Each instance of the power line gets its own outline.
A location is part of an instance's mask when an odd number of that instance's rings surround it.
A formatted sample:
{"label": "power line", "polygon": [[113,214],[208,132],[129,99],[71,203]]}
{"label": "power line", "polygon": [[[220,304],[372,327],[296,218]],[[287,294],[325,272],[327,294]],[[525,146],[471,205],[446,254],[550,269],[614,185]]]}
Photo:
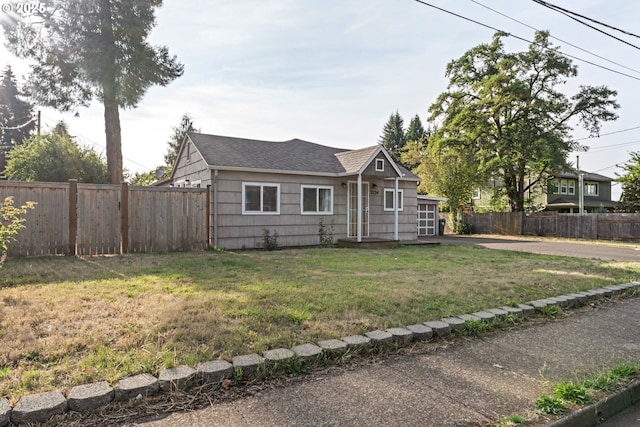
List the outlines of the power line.
{"label": "power line", "polygon": [[640,38],[640,36],[630,32],[626,31],[605,23],[588,17],[561,7],[541,0],[533,0],[533,1],[542,5],[548,7],[569,13],[570,14],[577,16],[603,26],[637,38]]}
{"label": "power line", "polygon": [[637,141],[632,141],[623,143],[615,144],[604,146],[594,148],[593,150],[589,150],[588,153],[596,153],[602,151],[606,151],[613,148],[616,148],[628,145],[639,144],[640,140],[635,140]]}
{"label": "power line", "polygon": [[[78,132],[67,132],[72,136],[74,136],[79,137],[96,146],[102,149],[102,150],[106,150],[106,147],[103,145],[94,141],[87,137],[77,133]],[[130,159],[123,157],[123,160],[127,160],[130,163],[134,164],[143,168],[146,170],[152,170],[152,168],[148,168],[148,167]],[[44,119],[45,118],[52,122],[55,122],[55,120],[49,117],[42,115]]]}
{"label": "power line", "polygon": [[[422,0],[413,0],[416,2],[454,16],[487,28],[506,34],[506,35],[531,44],[534,44],[534,42],[525,38],[516,35],[503,30],[498,29],[489,25],[439,7]],[[559,54],[569,58],[577,60],[594,66],[635,80],[640,81],[640,77],[633,76],[595,63],[569,54],[558,51]],[[550,48],[545,48],[548,50],[555,50]]]}
{"label": "power line", "polygon": [[640,125],[635,127],[629,128],[617,131],[607,132],[609,133],[603,133],[596,136],[592,136],[580,138],[579,138],[574,141],[578,141],[585,140],[599,138],[602,136],[606,136],[625,132],[633,130],[640,129]]}
{"label": "power line", "polygon": [[30,120],[23,124],[15,127],[12,127],[0,126],[0,129],[5,130],[18,130],[23,128],[27,126],[36,120],[35,118],[31,118]]}
{"label": "power line", "polygon": [[[601,59],[610,63],[634,72],[640,73],[640,71],[608,59],[600,55],[578,46],[574,44],[549,34],[549,38],[550,37],[572,47]],[[535,31],[541,31],[534,27],[512,17],[490,7],[483,4],[478,1],[474,0],[470,0],[471,2],[476,4],[493,12],[513,21],[522,25]]]}
{"label": "power line", "polygon": [[567,11],[567,12],[563,9],[545,2],[541,0],[531,0],[552,10],[556,11],[592,29],[630,46],[639,50],[640,50],[640,47],[633,44],[611,34],[606,32],[575,17],[571,15],[574,12]]}

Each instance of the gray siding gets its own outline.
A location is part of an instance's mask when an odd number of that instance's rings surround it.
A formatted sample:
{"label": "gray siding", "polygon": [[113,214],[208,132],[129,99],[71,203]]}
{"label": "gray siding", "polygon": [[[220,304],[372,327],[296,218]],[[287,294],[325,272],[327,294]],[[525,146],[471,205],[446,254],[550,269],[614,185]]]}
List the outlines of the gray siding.
{"label": "gray siding", "polygon": [[[217,204],[217,245],[227,249],[256,248],[262,244],[264,229],[278,233],[278,245],[283,246],[303,246],[319,244],[318,228],[321,217],[327,227],[332,226],[335,239],[347,237],[347,189],[342,187],[342,183],[356,178],[340,178],[225,171],[219,171],[214,199]],[[280,185],[280,214],[242,214],[242,186],[243,182],[271,183]],[[362,178],[370,183],[370,237],[393,239],[393,211],[384,211],[384,188],[393,188],[394,182],[378,178],[370,179]],[[301,191],[303,185],[333,186],[333,214],[301,215]],[[404,210],[399,213],[399,240],[412,240],[416,238],[417,196],[415,182],[401,181],[398,187],[404,191]],[[377,190],[371,190],[374,183],[378,186]]]}
{"label": "gray siding", "polygon": [[179,181],[187,179],[192,182],[200,180],[202,189],[212,184],[211,173],[207,164],[202,157],[197,151],[191,142],[188,142],[181,152],[179,157],[176,162],[172,184],[176,184]]}

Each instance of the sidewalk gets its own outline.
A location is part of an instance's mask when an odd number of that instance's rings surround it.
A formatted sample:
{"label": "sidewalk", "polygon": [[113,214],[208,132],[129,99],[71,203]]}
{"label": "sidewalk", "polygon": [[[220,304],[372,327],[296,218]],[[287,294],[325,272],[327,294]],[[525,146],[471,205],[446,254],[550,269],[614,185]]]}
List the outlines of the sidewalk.
{"label": "sidewalk", "polygon": [[186,413],[160,414],[152,420],[123,424],[130,427],[201,426],[399,426],[485,426],[497,422],[501,416],[516,414],[528,418],[532,415],[535,400],[543,393],[549,393],[553,384],[561,380],[572,380],[640,357],[640,336],[637,326],[640,322],[640,297],[592,308],[583,308],[572,311],[563,319],[541,323],[535,322],[507,331],[500,331],[483,339],[439,339],[436,344],[416,344],[409,354],[394,356],[377,361],[309,375],[284,387],[276,387],[230,402],[215,404],[205,409]]}

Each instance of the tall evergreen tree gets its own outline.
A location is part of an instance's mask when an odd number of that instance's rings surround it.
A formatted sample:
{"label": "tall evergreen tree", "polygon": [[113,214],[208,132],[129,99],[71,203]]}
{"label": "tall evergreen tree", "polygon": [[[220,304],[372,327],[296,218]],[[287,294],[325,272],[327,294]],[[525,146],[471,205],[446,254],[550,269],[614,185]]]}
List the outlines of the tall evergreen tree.
{"label": "tall evergreen tree", "polygon": [[7,65],[0,79],[0,171],[4,170],[6,163],[6,155],[14,146],[22,143],[25,139],[29,137],[36,125],[33,115],[33,108],[31,104],[25,100],[23,100],[16,81],[15,76],[10,66]]}
{"label": "tall evergreen tree", "polygon": [[172,134],[168,143],[168,151],[164,158],[166,166],[172,168],[175,162],[182,143],[187,133],[199,131],[194,127],[192,117],[186,112],[182,117],[179,125],[172,128]]}
{"label": "tall evergreen tree", "polygon": [[104,106],[107,163],[111,183],[120,183],[123,178],[120,117],[119,108],[134,108],[151,85],[165,86],[183,73],[183,67],[175,57],[170,56],[167,47],[151,46],[146,39],[156,23],[155,9],[163,4],[161,0],[41,0],[39,9],[30,17],[26,17],[16,23],[3,22],[8,49],[18,56],[33,61],[29,82],[30,93],[38,104],[49,106],[65,111],[81,106],[87,106],[92,99],[98,99]]}
{"label": "tall evergreen tree", "polygon": [[405,137],[406,142],[416,141],[420,141],[425,134],[425,130],[422,124],[420,117],[416,114],[409,124]]}
{"label": "tall evergreen tree", "polygon": [[395,161],[400,161],[400,153],[406,143],[404,127],[404,121],[397,111],[392,113],[384,127],[382,135],[380,137],[379,142],[389,153]]}

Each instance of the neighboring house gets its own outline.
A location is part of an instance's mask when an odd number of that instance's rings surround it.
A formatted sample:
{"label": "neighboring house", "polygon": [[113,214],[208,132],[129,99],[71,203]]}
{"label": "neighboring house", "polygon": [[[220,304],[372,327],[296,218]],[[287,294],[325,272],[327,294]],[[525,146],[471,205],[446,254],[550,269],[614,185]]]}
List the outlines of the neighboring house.
{"label": "neighboring house", "polygon": [[202,187],[211,186],[212,245],[226,249],[259,248],[264,243],[263,231],[277,232],[279,246],[319,245],[319,225],[321,220],[332,231],[335,238],[348,238],[360,241],[372,238],[406,241],[417,239],[417,216],[418,210],[417,185],[419,178],[406,169],[396,164],[381,145],[355,150],[333,148],[297,139],[280,142],[273,142],[193,133],[189,133],[184,140],[171,175],[166,183],[176,186]]}
{"label": "neighboring house", "polygon": [[560,172],[555,178],[551,180],[547,194],[545,196],[545,210],[563,213],[579,213],[579,174],[583,174],[583,190],[584,210],[589,213],[600,212],[612,212],[619,203],[611,200],[611,187],[613,179],[594,173],[573,170]]}
{"label": "neighboring house", "polygon": [[[536,193],[529,193],[525,194],[534,210],[554,211],[561,213],[579,213],[579,176],[576,170],[560,172],[550,180],[546,193],[539,185],[536,189]],[[580,170],[583,175],[584,183],[584,210],[589,213],[600,212],[609,212],[614,210],[619,203],[611,200],[611,185],[613,180],[605,176]],[[474,189],[471,201],[472,211],[506,211],[508,207],[506,196],[500,200],[493,200],[492,196],[501,184],[500,179],[492,179],[485,189]]]}

